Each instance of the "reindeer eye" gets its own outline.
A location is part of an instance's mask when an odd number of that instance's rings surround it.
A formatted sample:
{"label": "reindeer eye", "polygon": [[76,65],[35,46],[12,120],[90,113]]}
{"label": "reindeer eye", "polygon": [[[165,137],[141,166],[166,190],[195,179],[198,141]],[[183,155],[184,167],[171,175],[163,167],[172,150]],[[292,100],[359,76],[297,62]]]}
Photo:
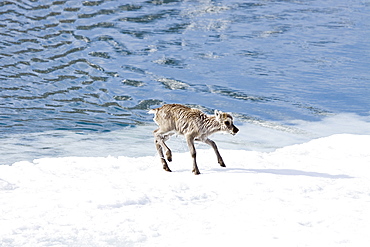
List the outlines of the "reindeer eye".
{"label": "reindeer eye", "polygon": [[229,126],[230,124],[230,122],[228,121],[223,122],[225,123],[225,125]]}

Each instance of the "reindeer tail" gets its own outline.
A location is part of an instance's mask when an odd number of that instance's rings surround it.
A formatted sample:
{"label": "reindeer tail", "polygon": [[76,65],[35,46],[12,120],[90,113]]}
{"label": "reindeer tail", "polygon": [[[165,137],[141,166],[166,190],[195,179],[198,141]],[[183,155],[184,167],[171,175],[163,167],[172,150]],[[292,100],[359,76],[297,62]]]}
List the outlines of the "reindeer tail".
{"label": "reindeer tail", "polygon": [[150,109],[148,113],[151,114],[156,114],[157,113],[157,109],[151,109],[151,111]]}

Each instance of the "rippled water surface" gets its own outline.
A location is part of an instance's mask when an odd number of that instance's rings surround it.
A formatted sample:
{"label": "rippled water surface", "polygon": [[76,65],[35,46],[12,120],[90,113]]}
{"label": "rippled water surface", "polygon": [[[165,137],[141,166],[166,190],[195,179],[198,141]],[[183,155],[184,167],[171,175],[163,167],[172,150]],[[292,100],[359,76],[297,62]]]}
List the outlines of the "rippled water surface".
{"label": "rippled water surface", "polygon": [[[82,134],[112,132],[126,127],[135,128],[153,124],[147,110],[165,103],[180,103],[199,108],[210,113],[215,109],[232,112],[239,123],[246,122],[252,124],[277,123],[282,125],[293,120],[317,121],[328,115],[343,113],[352,113],[363,116],[369,116],[370,94],[370,5],[368,1],[355,0],[351,1],[236,1],[178,1],[174,0],[130,1],[0,1],[0,135],[4,143],[18,143],[21,151],[24,144],[24,135],[50,131],[62,131],[57,134],[70,132]],[[42,147],[29,152],[42,154]],[[128,138],[125,145],[133,140]],[[27,145],[32,146],[32,140]],[[51,149],[56,150],[55,144]]]}

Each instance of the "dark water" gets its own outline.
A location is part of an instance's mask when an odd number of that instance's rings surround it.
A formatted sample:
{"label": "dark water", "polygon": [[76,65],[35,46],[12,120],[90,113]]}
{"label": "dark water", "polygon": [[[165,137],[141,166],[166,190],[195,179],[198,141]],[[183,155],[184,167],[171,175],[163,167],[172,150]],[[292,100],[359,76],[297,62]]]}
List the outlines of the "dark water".
{"label": "dark water", "polygon": [[22,151],[22,135],[51,131],[62,133],[76,132],[88,135],[92,132],[101,133],[119,130],[126,126],[136,127],[152,125],[151,117],[146,111],[165,103],[183,103],[211,112],[215,109],[232,112],[239,122],[256,123],[279,123],[283,125],[292,120],[318,121],[331,114],[352,113],[362,116],[369,116],[370,96],[370,2],[361,0],[347,1],[256,1],[177,1],[173,0],[131,1],[19,1],[0,1],[0,133],[3,143],[17,143]]}

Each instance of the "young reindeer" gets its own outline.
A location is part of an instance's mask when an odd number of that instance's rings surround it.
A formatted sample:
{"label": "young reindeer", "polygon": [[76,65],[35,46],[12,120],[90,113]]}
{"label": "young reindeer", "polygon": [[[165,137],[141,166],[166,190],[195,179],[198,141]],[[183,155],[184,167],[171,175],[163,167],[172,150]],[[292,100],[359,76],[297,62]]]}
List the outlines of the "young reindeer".
{"label": "young reindeer", "polygon": [[221,131],[234,135],[240,130],[233,125],[233,120],[232,115],[215,110],[215,116],[209,116],[197,109],[191,108],[178,104],[168,104],[155,109],[150,110],[149,113],[155,113],[154,120],[159,127],[154,132],[155,145],[159,154],[164,170],[171,172],[165,159],[162,151],[165,150],[167,161],[172,162],[172,154],[165,142],[174,134],[180,134],[185,136],[193,161],[193,168],[192,172],[196,175],[200,174],[196,160],[196,151],[194,145],[194,141],[201,141],[211,146],[215,152],[219,163],[221,167],[225,167],[224,162],[214,141],[213,141],[208,138],[211,134]]}

